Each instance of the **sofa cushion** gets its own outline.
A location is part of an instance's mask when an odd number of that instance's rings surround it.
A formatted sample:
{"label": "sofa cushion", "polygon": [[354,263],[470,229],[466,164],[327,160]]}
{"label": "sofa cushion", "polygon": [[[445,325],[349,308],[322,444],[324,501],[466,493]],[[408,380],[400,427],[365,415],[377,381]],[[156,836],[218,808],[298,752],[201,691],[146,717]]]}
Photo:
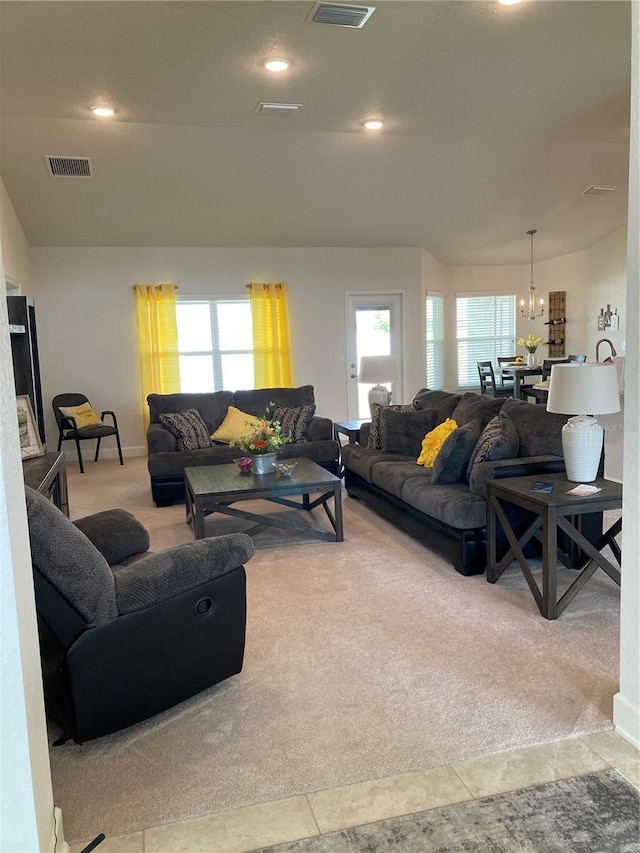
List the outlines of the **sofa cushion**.
{"label": "sofa cushion", "polygon": [[160,422],[177,438],[177,451],[195,450],[211,446],[211,439],[206,425],[199,413],[196,409],[189,409],[180,413],[166,413],[160,415]]}
{"label": "sofa cushion", "polygon": [[260,424],[261,420],[257,417],[242,411],[233,406],[229,406],[227,413],[223,421],[220,425],[210,436],[211,440],[224,443],[229,444],[248,432],[250,426]]}
{"label": "sofa cushion", "polygon": [[159,423],[161,413],[179,413],[194,407],[200,414],[207,426],[209,435],[221,424],[230,405],[234,405],[234,396],[232,392],[226,391],[199,393],[151,394],[147,397],[151,423]]}
{"label": "sofa cushion", "polygon": [[239,390],[234,393],[233,405],[245,412],[261,417],[271,417],[275,407],[286,408],[293,408],[315,404],[314,389],[312,385],[306,385],[295,388],[280,387],[263,389]]}
{"label": "sofa cushion", "polygon": [[376,403],[371,403],[371,420],[367,442],[367,448],[373,450],[383,450],[382,439],[382,410],[390,408],[398,412],[405,413],[415,411],[416,407],[413,403],[386,407]]}
{"label": "sofa cushion", "polygon": [[568,416],[545,411],[547,407],[517,400],[507,399],[502,410],[510,417],[518,433],[520,442],[519,455],[524,456],[535,456],[543,454],[551,454],[563,457],[562,444],[562,428],[566,422]]}
{"label": "sofa cushion", "polygon": [[446,439],[458,426],[457,422],[452,419],[448,418],[424,436],[422,444],[421,452],[417,460],[417,464],[427,467],[432,467],[435,459]]}
{"label": "sofa cushion", "polygon": [[424,478],[411,477],[404,482],[401,498],[405,503],[433,518],[458,529],[470,529],[483,528],[486,524],[486,502],[481,496],[471,493],[466,483],[447,484],[435,485]]}
{"label": "sofa cushion", "polygon": [[433,465],[431,479],[433,484],[455,483],[466,480],[467,467],[472,453],[481,434],[480,421],[474,420],[453,431],[446,439],[435,459]]}
{"label": "sofa cushion", "polygon": [[462,395],[439,390],[434,390],[422,389],[415,394],[412,402],[416,409],[431,409],[434,413],[434,425],[442,422],[448,417],[453,417],[453,413],[456,407],[462,398]]}
{"label": "sofa cushion", "polygon": [[432,472],[430,468],[421,467],[414,461],[395,461],[378,460],[372,469],[371,476],[372,483],[400,499],[402,498],[402,491],[404,484],[409,478],[418,476],[425,481],[425,485],[431,481]]}
{"label": "sofa cushion", "polygon": [[345,467],[359,476],[368,482],[372,482],[372,472],[375,465],[380,462],[384,462],[393,460],[395,463],[404,462],[409,462],[415,465],[415,458],[401,455],[395,455],[392,457],[388,454],[381,451],[373,451],[357,444],[346,444],[342,446],[342,462]]}
{"label": "sofa cushion", "polygon": [[436,414],[433,409],[426,409],[402,411],[392,407],[383,407],[380,413],[380,436],[381,448],[384,452],[399,453],[417,458],[420,453],[422,441],[426,433],[433,429],[439,421],[435,420]]}
{"label": "sofa cushion", "polygon": [[519,446],[519,437],[512,420],[503,411],[496,415],[484,429],[476,445],[469,463],[468,472],[470,477],[474,466],[486,462],[513,458],[518,456]]}
{"label": "sofa cushion", "polygon": [[482,430],[488,424],[490,420],[498,414],[505,402],[506,398],[494,398],[487,395],[482,395],[472,392],[467,392],[463,396],[451,415],[459,424],[465,424],[473,420],[479,420]]}
{"label": "sofa cushion", "polygon": [[307,433],[309,424],[315,413],[316,408],[315,405],[309,405],[297,407],[276,407],[273,412],[272,418],[280,423],[281,427],[281,435],[290,437],[294,443],[305,443],[309,440]]}

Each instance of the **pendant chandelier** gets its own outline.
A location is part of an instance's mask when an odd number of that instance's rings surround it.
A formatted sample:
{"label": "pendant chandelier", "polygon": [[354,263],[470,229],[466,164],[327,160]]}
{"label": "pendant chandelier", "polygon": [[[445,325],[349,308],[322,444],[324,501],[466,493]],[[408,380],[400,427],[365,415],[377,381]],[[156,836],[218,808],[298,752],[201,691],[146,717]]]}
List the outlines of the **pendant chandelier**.
{"label": "pendant chandelier", "polygon": [[522,317],[527,317],[533,321],[536,317],[544,315],[544,300],[540,298],[538,309],[536,312],[536,299],[535,288],[533,278],[533,238],[537,231],[536,229],[532,229],[526,232],[530,236],[531,242],[530,279],[530,283],[528,299],[528,306],[525,306],[525,300],[521,300],[521,304],[520,313]]}

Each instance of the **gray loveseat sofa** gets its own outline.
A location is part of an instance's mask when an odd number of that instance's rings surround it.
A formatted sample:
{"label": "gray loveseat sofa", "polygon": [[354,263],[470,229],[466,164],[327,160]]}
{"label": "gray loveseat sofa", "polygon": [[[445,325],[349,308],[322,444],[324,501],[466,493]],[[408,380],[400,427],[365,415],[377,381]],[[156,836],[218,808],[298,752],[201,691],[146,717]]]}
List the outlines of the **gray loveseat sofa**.
{"label": "gray loveseat sofa", "polygon": [[[274,406],[285,410],[315,405],[313,386],[307,385],[296,388],[278,388],[200,393],[150,394],[147,399],[150,415],[150,423],[147,434],[149,472],[153,499],[157,506],[169,506],[176,500],[184,500],[184,467],[229,463],[242,454],[237,447],[215,442],[208,446],[191,450],[179,450],[176,436],[160,422],[162,414],[181,413],[195,408],[205,423],[210,435],[222,424],[230,405],[249,415],[264,417]],[[314,414],[307,427],[305,441],[285,445],[278,454],[284,458],[306,457],[337,475],[339,468],[339,446],[333,436],[333,424],[331,420]]]}
{"label": "gray loveseat sofa", "polygon": [[[421,390],[408,407],[388,407],[361,430],[360,444],[344,445],[342,461],[348,495],[360,499],[377,512],[451,561],[456,570],[464,575],[480,574],[486,567],[486,487],[489,479],[564,471],[561,441],[561,431],[567,416],[548,413],[544,407],[512,399],[494,398],[473,393],[455,394],[442,391]],[[445,464],[428,468],[416,464],[423,436],[448,418],[453,418],[461,429],[446,441],[459,446]],[[602,518],[596,514],[584,516],[583,533],[594,542],[601,530]],[[502,433],[491,452],[487,453],[485,428],[493,421],[492,428],[500,427]],[[527,517],[514,506],[514,521]],[[498,553],[506,546],[499,530]],[[475,464],[470,464],[477,449]]]}

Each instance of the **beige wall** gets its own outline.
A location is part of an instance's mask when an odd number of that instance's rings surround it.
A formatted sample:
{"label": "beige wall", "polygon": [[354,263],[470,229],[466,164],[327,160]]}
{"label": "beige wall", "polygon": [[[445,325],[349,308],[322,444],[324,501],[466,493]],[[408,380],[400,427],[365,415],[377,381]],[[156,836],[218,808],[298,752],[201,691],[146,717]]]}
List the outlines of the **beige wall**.
{"label": "beige wall", "polygon": [[20,294],[31,297],[31,288],[29,254],[29,246],[21,225],[19,221],[12,203],[6,191],[4,184],[0,178],[0,238],[2,245],[2,249],[4,268],[4,275],[11,281],[20,285]]}

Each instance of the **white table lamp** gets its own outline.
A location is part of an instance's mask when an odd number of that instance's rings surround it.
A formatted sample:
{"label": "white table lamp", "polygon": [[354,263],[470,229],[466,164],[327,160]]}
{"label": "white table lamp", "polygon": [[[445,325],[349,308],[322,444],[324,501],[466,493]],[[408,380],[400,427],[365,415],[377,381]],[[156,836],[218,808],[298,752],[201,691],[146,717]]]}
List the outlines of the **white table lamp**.
{"label": "white table lamp", "polygon": [[358,379],[360,383],[365,384],[374,383],[368,394],[369,407],[373,403],[378,403],[384,406],[389,405],[391,398],[391,391],[382,384],[397,381],[399,377],[396,359],[393,355],[382,355],[378,356],[361,357]]}
{"label": "white table lamp", "polygon": [[561,363],[552,366],[546,411],[573,415],[562,429],[562,446],[568,480],[574,482],[591,482],[596,479],[604,438],[604,429],[592,415],[620,412],[620,406],[617,367],[612,364],[588,363]]}

